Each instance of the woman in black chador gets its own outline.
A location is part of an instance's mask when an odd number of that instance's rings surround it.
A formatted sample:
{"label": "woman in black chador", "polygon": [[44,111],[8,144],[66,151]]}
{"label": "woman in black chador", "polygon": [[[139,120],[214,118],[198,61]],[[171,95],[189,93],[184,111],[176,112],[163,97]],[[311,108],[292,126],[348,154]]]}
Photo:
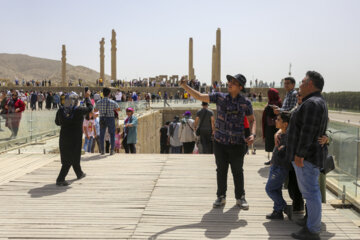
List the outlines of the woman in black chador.
{"label": "woman in black chador", "polygon": [[70,184],[64,179],[72,165],[78,179],[84,178],[86,175],[81,169],[80,163],[82,142],[82,128],[84,117],[87,114],[92,111],[93,108],[89,98],[90,94],[89,89],[85,94],[85,103],[86,107],[82,107],[78,106],[78,95],[75,93],[71,93],[66,95],[64,104],[57,112],[55,122],[57,125],[61,126],[59,143],[60,147],[60,151],[62,167],[55,183],[59,186],[66,186]]}

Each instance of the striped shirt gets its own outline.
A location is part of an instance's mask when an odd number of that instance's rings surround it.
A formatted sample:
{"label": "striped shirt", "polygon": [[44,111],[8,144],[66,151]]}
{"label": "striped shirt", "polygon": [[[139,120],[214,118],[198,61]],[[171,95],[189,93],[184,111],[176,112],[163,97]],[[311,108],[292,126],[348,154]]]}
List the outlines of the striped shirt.
{"label": "striped shirt", "polygon": [[281,106],[280,111],[289,111],[293,109],[296,106],[297,102],[297,91],[294,89],[293,89],[287,93],[284,100],[282,107]]}
{"label": "striped shirt", "polygon": [[114,101],[106,97],[97,102],[95,108],[99,110],[99,116],[102,117],[115,117],[114,113],[114,109],[115,110],[119,108],[118,104]]}
{"label": "striped shirt", "polygon": [[215,124],[215,133],[214,138],[218,143],[228,145],[234,145],[245,144],[244,127],[244,119],[245,115],[248,116],[253,114],[253,109],[251,103],[248,99],[243,96],[239,94],[237,97],[233,98],[228,94],[217,92],[209,94],[210,102],[216,103],[217,109],[217,118]]}

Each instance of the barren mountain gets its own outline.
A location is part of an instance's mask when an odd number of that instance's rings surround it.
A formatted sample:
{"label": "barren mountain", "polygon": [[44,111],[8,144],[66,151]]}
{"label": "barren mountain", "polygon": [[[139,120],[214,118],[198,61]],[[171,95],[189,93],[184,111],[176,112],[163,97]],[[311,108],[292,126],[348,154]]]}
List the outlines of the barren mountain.
{"label": "barren mountain", "polygon": [[[61,82],[61,61],[41,58],[33,57],[27,55],[19,54],[10,54],[0,53],[0,79],[6,79],[13,83],[15,78],[20,80],[24,79],[27,81],[33,80],[37,80],[41,81],[47,79],[51,79],[52,83],[56,84]],[[67,74],[67,81],[70,80],[72,81],[74,85],[77,85],[79,78],[82,79],[84,84],[90,85],[94,85],[99,77],[99,73],[98,72],[83,66],[75,66],[67,64],[66,68]],[[106,79],[111,79],[107,74]]]}

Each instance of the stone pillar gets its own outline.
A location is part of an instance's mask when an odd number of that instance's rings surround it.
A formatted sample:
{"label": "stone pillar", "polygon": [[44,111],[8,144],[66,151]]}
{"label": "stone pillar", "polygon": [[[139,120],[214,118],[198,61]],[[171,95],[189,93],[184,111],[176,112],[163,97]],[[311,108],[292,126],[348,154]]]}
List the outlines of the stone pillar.
{"label": "stone pillar", "polygon": [[64,45],[62,45],[62,59],[61,57],[62,63],[62,87],[66,87],[67,86],[66,81],[66,46]]}
{"label": "stone pillar", "polygon": [[104,46],[105,42],[103,37],[102,40],[98,43],[100,43],[100,79],[102,79],[104,83],[105,81],[104,64],[104,57],[105,59],[104,50]]}
{"label": "stone pillar", "polygon": [[216,77],[216,48],[214,44],[212,47],[212,68],[211,81],[212,86],[216,80],[215,81]]}
{"label": "stone pillar", "polygon": [[219,27],[216,32],[216,81],[220,84],[221,82],[221,31]]}
{"label": "stone pillar", "polygon": [[189,73],[188,71],[189,80],[194,80],[194,76],[193,59],[193,39],[191,38],[189,38]]}
{"label": "stone pillar", "polygon": [[116,34],[113,28],[112,32],[111,47],[111,79],[115,81],[116,81],[117,77],[116,76],[116,50],[117,52],[116,43]]}

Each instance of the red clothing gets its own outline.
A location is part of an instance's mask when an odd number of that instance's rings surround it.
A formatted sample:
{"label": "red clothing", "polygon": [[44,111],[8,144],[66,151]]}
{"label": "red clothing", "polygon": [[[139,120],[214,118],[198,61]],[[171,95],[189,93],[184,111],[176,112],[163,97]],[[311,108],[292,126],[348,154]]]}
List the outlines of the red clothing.
{"label": "red clothing", "polygon": [[245,115],[244,120],[244,128],[246,129],[250,127],[249,124],[247,117]]}

